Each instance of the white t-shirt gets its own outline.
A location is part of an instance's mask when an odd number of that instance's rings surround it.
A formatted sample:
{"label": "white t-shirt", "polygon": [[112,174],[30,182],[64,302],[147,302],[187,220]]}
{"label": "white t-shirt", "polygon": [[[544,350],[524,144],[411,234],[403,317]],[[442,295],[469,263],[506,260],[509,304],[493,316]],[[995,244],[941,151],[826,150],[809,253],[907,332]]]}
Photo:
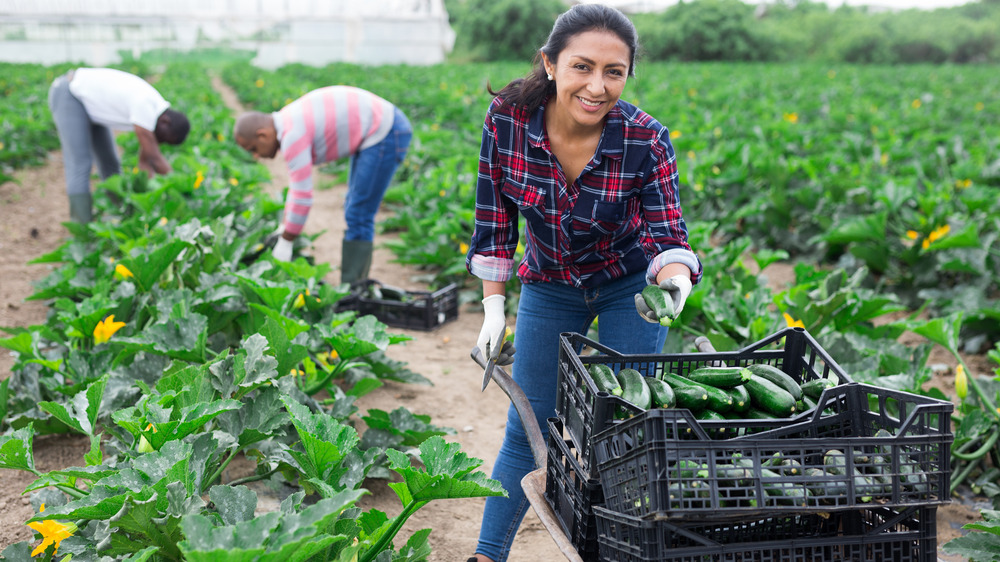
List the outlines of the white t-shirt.
{"label": "white t-shirt", "polygon": [[108,68],[80,68],[75,70],[69,86],[70,91],[83,105],[90,119],[95,123],[107,126],[114,130],[132,130],[135,125],[154,132],[158,117],[170,106],[153,86],[141,78],[130,73]]}

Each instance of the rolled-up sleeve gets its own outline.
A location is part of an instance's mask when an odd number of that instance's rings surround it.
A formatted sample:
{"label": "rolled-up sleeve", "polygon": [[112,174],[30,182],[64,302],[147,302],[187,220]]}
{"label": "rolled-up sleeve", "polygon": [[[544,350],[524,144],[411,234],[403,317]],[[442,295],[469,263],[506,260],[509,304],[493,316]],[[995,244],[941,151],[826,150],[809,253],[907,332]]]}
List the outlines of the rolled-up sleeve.
{"label": "rolled-up sleeve", "polygon": [[478,169],[476,193],[475,224],[466,261],[467,270],[478,278],[489,281],[505,282],[513,277],[515,263],[514,258],[518,242],[518,213],[516,205],[502,195],[504,176],[497,144],[497,130],[493,123],[493,110],[498,104],[494,101],[484,123]]}
{"label": "rolled-up sleeve", "polygon": [[656,276],[663,267],[671,263],[678,263],[688,266],[692,273],[692,283],[696,284],[701,280],[703,273],[701,262],[688,243],[688,232],[682,213],[679,195],[679,184],[675,153],[669,140],[667,128],[663,128],[659,139],[650,154],[650,164],[645,183],[642,189],[643,211],[645,215],[646,228],[643,234],[643,244],[651,258],[646,274],[648,282],[655,283]]}

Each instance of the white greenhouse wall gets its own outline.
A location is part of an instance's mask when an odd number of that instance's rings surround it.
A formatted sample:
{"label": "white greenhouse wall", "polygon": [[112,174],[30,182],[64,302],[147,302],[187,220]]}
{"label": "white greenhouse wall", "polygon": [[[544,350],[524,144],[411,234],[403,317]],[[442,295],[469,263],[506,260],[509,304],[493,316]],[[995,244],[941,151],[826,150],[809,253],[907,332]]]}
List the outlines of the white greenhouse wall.
{"label": "white greenhouse wall", "polygon": [[137,56],[146,51],[161,48],[185,51],[201,47],[226,47],[256,51],[255,65],[271,69],[293,61],[316,66],[339,61],[363,64],[434,64],[443,61],[455,41],[442,0],[0,0],[0,60],[8,62],[29,62],[45,64],[79,62],[96,67],[121,61],[120,50]]}

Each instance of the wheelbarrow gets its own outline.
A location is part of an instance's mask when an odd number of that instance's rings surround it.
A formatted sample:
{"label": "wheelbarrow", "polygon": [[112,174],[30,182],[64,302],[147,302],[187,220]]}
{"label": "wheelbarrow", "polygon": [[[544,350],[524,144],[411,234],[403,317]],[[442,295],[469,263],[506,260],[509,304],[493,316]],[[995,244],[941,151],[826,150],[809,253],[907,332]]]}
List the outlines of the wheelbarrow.
{"label": "wheelbarrow", "polygon": [[[531,506],[539,519],[567,560],[574,562],[584,562],[570,539],[564,531],[552,506],[545,497],[547,461],[547,446],[530,404],[520,387],[504,369],[498,366],[493,366],[491,377],[510,399],[522,422],[534,459],[535,469],[524,476],[521,481],[521,486]],[[712,354],[715,350],[707,338],[700,337],[694,342],[699,351]],[[473,347],[470,356],[481,367],[486,368],[487,363],[478,347]]]}

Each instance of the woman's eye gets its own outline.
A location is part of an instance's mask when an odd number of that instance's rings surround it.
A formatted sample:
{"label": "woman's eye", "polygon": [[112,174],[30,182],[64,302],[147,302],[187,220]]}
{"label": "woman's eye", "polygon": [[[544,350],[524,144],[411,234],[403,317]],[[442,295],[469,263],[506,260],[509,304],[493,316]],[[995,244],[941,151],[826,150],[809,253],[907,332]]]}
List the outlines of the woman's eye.
{"label": "woman's eye", "polygon": [[588,67],[586,65],[582,64],[578,64],[574,67],[578,70],[584,71],[588,70]]}

